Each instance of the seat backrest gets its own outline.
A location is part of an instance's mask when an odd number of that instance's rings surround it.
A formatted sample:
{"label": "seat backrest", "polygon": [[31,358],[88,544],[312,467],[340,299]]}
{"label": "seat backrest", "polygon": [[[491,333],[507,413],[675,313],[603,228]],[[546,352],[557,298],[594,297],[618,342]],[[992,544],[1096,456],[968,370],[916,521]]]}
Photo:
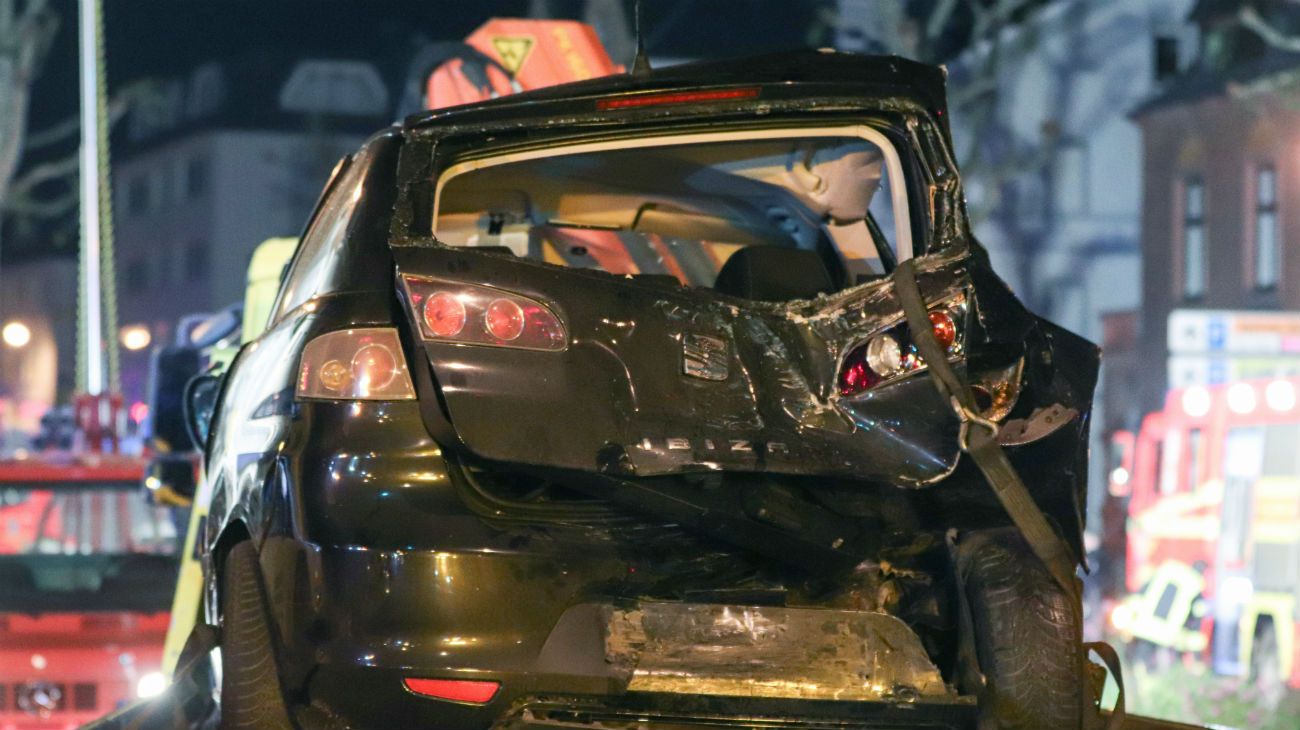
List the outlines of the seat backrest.
{"label": "seat backrest", "polygon": [[732,296],[763,301],[782,301],[811,298],[834,290],[830,274],[820,255],[810,250],[763,245],[755,245],[739,249],[729,257],[719,272],[714,285],[715,291]]}

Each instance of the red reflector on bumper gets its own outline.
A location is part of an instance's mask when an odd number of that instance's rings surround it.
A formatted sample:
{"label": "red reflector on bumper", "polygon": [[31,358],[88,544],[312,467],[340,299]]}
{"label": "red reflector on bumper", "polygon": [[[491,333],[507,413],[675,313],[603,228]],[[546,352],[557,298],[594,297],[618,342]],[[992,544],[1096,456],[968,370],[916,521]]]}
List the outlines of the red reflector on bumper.
{"label": "red reflector on bumper", "polygon": [[603,99],[597,101],[597,109],[606,110],[677,104],[696,103],[756,98],[759,94],[759,88],[749,87],[744,88],[644,94]]}
{"label": "red reflector on bumper", "polygon": [[417,694],[443,700],[479,704],[484,704],[491,700],[498,691],[500,683],[495,681],[412,678],[406,678],[402,681],[407,689]]}

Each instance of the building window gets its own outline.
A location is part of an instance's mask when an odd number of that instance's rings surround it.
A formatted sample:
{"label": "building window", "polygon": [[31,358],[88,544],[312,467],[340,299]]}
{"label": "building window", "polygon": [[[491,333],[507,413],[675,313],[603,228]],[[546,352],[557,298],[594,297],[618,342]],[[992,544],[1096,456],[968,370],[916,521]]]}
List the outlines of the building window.
{"label": "building window", "polygon": [[1256,170],[1255,203],[1254,255],[1254,284],[1256,289],[1268,291],[1275,288],[1278,282],[1280,263],[1280,245],[1277,222],[1276,170],[1270,165],[1263,165]]}
{"label": "building window", "polygon": [[153,279],[155,280],[157,286],[163,286],[172,281],[171,261],[170,256],[167,255],[168,251],[163,251],[154,257],[154,262],[155,270]]}
{"label": "building window", "polygon": [[206,157],[196,157],[190,159],[187,164],[186,179],[187,195],[191,198],[198,198],[207,192],[209,184],[209,164]]}
{"label": "building window", "polygon": [[1206,284],[1206,250],[1204,216],[1204,186],[1201,180],[1192,177],[1184,183],[1182,242],[1183,246],[1183,298],[1188,299],[1198,299],[1204,295]]}
{"label": "building window", "polygon": [[205,241],[197,240],[189,243],[186,252],[184,268],[186,280],[192,282],[202,280],[210,265],[209,256],[209,247]]}
{"label": "building window", "polygon": [[149,196],[146,177],[139,176],[132,179],[128,185],[128,200],[127,207],[128,213],[132,216],[136,216],[141,215],[147,211],[148,207],[148,198]]}
{"label": "building window", "polygon": [[150,183],[150,204],[154,209],[161,210],[167,207],[169,203],[173,187],[170,183],[171,172],[169,168],[160,168],[152,171]]}
{"label": "building window", "polygon": [[128,293],[135,293],[140,292],[146,289],[148,285],[148,273],[147,268],[143,259],[136,258],[131,260],[126,268],[125,275],[125,282]]}

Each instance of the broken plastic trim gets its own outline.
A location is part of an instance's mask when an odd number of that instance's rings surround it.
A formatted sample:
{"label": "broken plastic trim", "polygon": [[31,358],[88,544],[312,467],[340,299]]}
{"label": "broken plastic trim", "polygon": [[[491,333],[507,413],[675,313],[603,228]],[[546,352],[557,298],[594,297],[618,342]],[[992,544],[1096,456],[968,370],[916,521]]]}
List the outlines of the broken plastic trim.
{"label": "broken plastic trim", "polygon": [[[913,359],[900,363],[899,371],[886,375],[876,374],[878,379],[871,385],[848,394],[838,389],[830,396],[835,400],[855,397],[863,393],[927,371],[929,367],[920,355],[906,319],[900,312],[899,316],[886,325],[877,328],[865,336],[858,338],[842,350],[836,372],[842,374],[850,365],[849,361],[853,354],[879,337],[889,334],[904,350],[904,356]],[[968,313],[965,292],[942,299],[928,307],[931,315],[942,312],[951,316],[956,323],[953,343],[946,348],[947,358],[951,361],[959,361],[964,358]]]}
{"label": "broken plastic trim", "polygon": [[605,659],[629,677],[628,691],[776,698],[901,702],[950,701],[956,696],[929,658],[919,638],[901,619],[881,613],[827,609],[645,602],[629,609],[605,609]]}

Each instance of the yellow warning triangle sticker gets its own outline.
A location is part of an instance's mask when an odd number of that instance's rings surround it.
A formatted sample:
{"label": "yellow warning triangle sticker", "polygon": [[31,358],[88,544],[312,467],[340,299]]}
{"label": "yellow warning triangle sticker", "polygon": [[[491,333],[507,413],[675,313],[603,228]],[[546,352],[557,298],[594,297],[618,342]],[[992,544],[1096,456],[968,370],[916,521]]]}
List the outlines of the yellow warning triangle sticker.
{"label": "yellow warning triangle sticker", "polygon": [[530,36],[497,36],[490,39],[499,58],[501,65],[513,75],[517,75],[535,44],[534,38]]}

